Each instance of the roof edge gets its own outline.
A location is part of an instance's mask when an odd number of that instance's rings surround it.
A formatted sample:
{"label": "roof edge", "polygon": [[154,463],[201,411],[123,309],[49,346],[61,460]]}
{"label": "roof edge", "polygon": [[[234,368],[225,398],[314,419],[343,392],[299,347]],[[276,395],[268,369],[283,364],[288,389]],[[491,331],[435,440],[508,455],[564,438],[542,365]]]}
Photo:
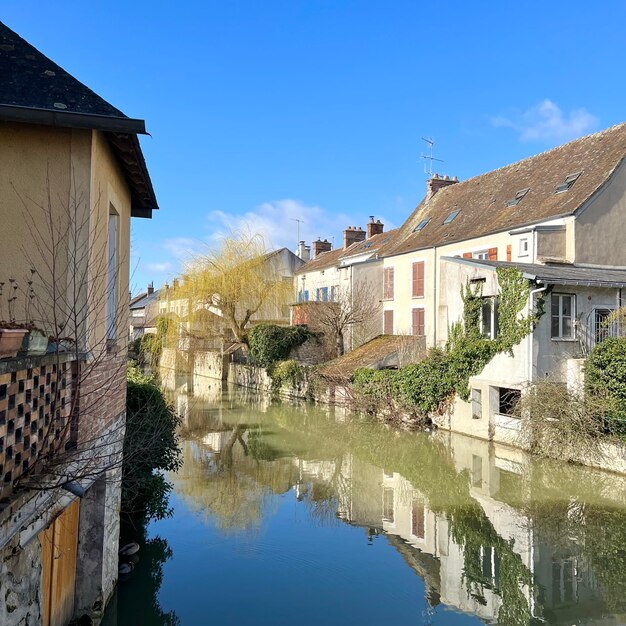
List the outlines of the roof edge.
{"label": "roof edge", "polygon": [[115,117],[103,115],[89,114],[58,110],[37,108],[13,105],[0,104],[0,120],[4,121],[39,124],[56,127],[77,128],[114,132],[138,134],[147,134],[144,120],[125,117]]}

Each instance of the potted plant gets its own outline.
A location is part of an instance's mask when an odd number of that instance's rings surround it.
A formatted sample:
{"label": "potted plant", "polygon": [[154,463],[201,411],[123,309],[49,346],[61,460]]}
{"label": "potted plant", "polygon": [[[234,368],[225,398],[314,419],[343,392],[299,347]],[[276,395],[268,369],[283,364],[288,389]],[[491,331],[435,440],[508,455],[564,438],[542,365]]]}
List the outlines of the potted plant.
{"label": "potted plant", "polygon": [[33,287],[33,277],[37,270],[31,269],[31,279],[27,281],[28,287],[25,297],[25,318],[28,322],[24,325],[29,329],[29,333],[23,338],[20,353],[30,355],[41,355],[46,354],[48,346],[48,338],[45,332],[41,329],[35,326],[32,316],[32,308],[35,295]]}
{"label": "potted plant", "polygon": [[8,307],[8,319],[4,319],[2,307],[1,303],[1,299],[4,294],[5,283],[0,281],[0,358],[12,358],[16,356],[21,347],[25,336],[29,333],[29,325],[16,322],[15,315],[15,303],[17,299],[16,293],[18,289],[17,280],[10,277],[8,293],[6,295]]}

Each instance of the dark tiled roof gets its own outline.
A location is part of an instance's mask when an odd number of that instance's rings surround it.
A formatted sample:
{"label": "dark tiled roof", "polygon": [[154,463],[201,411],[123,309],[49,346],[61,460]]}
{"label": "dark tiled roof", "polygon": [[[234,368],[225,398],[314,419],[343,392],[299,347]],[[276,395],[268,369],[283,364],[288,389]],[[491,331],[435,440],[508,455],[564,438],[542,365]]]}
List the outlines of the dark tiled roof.
{"label": "dark tiled roof", "polygon": [[626,270],[606,268],[588,267],[570,264],[529,264],[513,262],[478,260],[455,257],[442,257],[442,260],[494,270],[499,267],[514,267],[520,270],[525,277],[547,283],[565,285],[574,285],[596,287],[626,287]]}
{"label": "dark tiled roof", "polygon": [[149,218],[152,210],[159,208],[136,133],[146,133],[144,120],[129,118],[31,45],[0,21],[0,120],[76,128],[92,129],[105,131],[113,150],[126,176],[131,193],[133,215]]}
{"label": "dark tiled roof", "polygon": [[381,247],[392,242],[399,232],[398,228],[393,230],[373,236],[363,241],[354,243],[346,249],[338,248],[321,254],[317,257],[309,261],[297,270],[296,274],[300,274],[324,269],[339,265],[343,259],[349,260],[349,258],[358,255],[377,252]]}
{"label": "dark tiled roof", "polygon": [[[402,227],[397,242],[382,249],[379,254],[388,256],[451,243],[503,231],[574,213],[604,184],[626,156],[626,122],[601,132],[578,139],[548,151],[510,165],[441,189],[428,202],[422,201]],[[556,186],[564,182],[567,176],[578,172],[582,173],[569,190],[562,193],[555,193]],[[526,188],[530,189],[517,205],[507,206],[507,201],[512,200],[517,192]],[[447,216],[455,210],[461,211],[449,225],[443,224]],[[418,234],[412,231],[425,218],[430,218],[429,222]]]}
{"label": "dark tiled roof", "polygon": [[146,292],[140,294],[131,300],[130,305],[130,309],[133,310],[145,308],[146,306],[154,301],[159,299],[160,290],[155,290],[151,295]]}

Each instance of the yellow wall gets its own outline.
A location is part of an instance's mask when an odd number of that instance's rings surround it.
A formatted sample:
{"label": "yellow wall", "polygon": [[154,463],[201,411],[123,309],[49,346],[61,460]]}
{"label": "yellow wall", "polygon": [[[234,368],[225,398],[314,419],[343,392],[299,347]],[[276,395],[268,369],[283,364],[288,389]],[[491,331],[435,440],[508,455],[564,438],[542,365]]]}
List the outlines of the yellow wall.
{"label": "yellow wall", "polygon": [[[73,309],[83,311],[86,300],[90,302],[86,310],[94,309],[88,324],[97,323],[97,331],[90,336],[92,344],[102,338],[106,301],[106,283],[98,279],[93,286],[85,280],[87,273],[85,265],[88,259],[90,276],[94,277],[98,266],[107,261],[99,257],[106,249],[108,211],[109,203],[113,203],[120,214],[119,250],[120,261],[118,293],[125,320],[128,291],[130,200],[128,188],[104,136],[98,132],[2,122],[0,126],[0,211],[2,242],[0,249],[0,281],[5,282],[5,295],[9,278],[16,278],[20,286],[16,310],[17,321],[26,321],[24,308],[26,284],[32,265],[38,272],[34,279],[35,303],[31,317],[48,334],[54,334],[52,282],[56,288],[57,318]],[[53,274],[50,261],[53,238],[62,243],[57,247],[57,267]],[[76,247],[68,245],[73,232],[80,238]],[[8,317],[6,299],[3,295],[1,317]],[[87,243],[91,246],[88,257],[82,251]],[[120,325],[120,337],[125,336],[125,325]],[[79,226],[72,232],[69,221]],[[80,287],[74,297],[74,283]],[[51,215],[53,224],[52,231],[48,223]],[[73,334],[68,326],[66,335]]]}

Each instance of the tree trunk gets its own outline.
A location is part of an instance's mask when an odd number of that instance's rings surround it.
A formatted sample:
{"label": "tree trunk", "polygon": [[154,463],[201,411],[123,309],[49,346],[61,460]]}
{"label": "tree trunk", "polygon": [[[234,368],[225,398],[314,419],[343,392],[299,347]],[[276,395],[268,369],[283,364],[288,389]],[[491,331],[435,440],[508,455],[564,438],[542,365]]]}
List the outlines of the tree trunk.
{"label": "tree trunk", "polygon": [[336,352],[338,358],[344,354],[344,342],[343,331],[338,331],[336,337]]}

